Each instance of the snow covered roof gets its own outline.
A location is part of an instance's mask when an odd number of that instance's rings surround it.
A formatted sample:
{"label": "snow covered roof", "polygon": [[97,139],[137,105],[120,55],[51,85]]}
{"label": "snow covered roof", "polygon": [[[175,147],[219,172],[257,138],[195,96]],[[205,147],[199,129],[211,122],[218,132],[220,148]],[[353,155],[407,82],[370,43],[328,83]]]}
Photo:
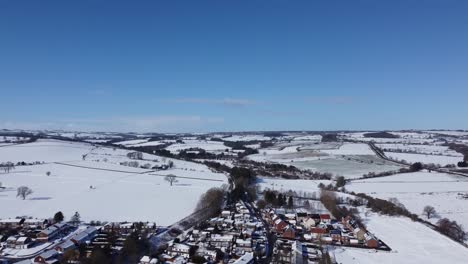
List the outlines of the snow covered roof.
{"label": "snow covered roof", "polygon": [[50,250],[49,250],[41,254],[40,253],[40,257],[44,258],[46,260],[51,258],[57,255],[58,255],[58,251],[54,249]]}
{"label": "snow covered roof", "polygon": [[19,238],[18,238],[16,242],[19,243],[24,243],[30,238],[26,237],[21,237]]}
{"label": "snow covered roof", "polygon": [[140,260],[140,262],[149,262],[150,261],[150,257],[148,256],[143,256]]}
{"label": "snow covered roof", "polygon": [[10,218],[6,219],[0,219],[0,223],[20,223],[22,219],[13,218]]}
{"label": "snow covered roof", "polygon": [[252,262],[253,260],[253,253],[247,253],[240,258],[233,263],[235,264],[247,264]]}

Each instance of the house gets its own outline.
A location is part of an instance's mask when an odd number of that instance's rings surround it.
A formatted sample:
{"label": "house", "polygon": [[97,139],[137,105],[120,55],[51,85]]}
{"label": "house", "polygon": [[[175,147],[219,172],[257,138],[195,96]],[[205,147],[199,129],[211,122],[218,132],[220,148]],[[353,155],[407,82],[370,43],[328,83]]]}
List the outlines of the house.
{"label": "house", "polygon": [[283,230],[287,227],[287,223],[280,219],[276,219],[274,223],[275,230],[278,232],[283,232]]}
{"label": "house", "polygon": [[334,241],[336,242],[341,241],[341,230],[333,229],[335,230],[331,230],[330,232],[330,236],[333,240]]}
{"label": "house", "polygon": [[374,236],[367,234],[365,235],[366,245],[366,246],[370,248],[377,248],[379,246],[379,242]]}
{"label": "house", "polygon": [[64,230],[67,226],[65,223],[58,223],[53,225],[52,225],[38,233],[36,239],[37,237],[37,240],[42,242],[46,242],[58,235],[58,234]]}
{"label": "house", "polygon": [[48,264],[52,264],[59,263],[58,259],[57,258],[59,254],[59,252],[54,249],[53,249],[45,252],[34,258],[34,263]]}
{"label": "house", "polygon": [[29,247],[29,246],[32,242],[31,238],[27,237],[20,237],[16,240],[16,244],[15,248],[18,249],[25,249]]}
{"label": "house", "polygon": [[327,233],[327,229],[323,227],[314,227],[310,229],[311,233],[316,234],[325,234]]}
{"label": "house", "polygon": [[177,243],[173,243],[172,245],[168,247],[167,252],[169,255],[174,257],[177,256],[181,256],[185,258],[189,258],[190,256],[189,257],[190,246],[185,244]]}
{"label": "house", "polygon": [[209,244],[215,247],[220,248],[226,248],[230,247],[233,243],[234,239],[234,236],[232,235],[219,235],[215,234],[211,236],[209,240]]}
{"label": "house", "polygon": [[10,236],[6,241],[6,244],[8,248],[15,248],[16,246],[16,242],[18,238],[14,236]]}
{"label": "house", "polygon": [[283,238],[290,239],[295,239],[296,235],[296,232],[294,228],[290,226],[286,228],[282,235]]}
{"label": "house", "polygon": [[76,246],[76,245],[72,240],[68,240],[61,244],[56,246],[55,249],[56,250],[61,253],[63,253],[70,249],[74,249]]}
{"label": "house", "polygon": [[48,222],[48,220],[42,219],[34,219],[30,218],[32,219],[25,219],[24,223],[23,224],[23,228],[34,229],[41,229],[45,228],[45,227]]}
{"label": "house", "polygon": [[143,256],[140,260],[139,264],[156,264],[158,262],[156,258],[152,258],[152,259],[148,256]]}
{"label": "house", "polygon": [[0,219],[0,228],[16,228],[21,227],[25,220],[24,218],[10,218],[8,219]]}
{"label": "house", "polygon": [[316,222],[314,223],[319,223],[321,220],[321,218],[319,214],[311,214],[310,217],[311,218]]}
{"label": "house", "polygon": [[305,212],[297,212],[296,215],[296,219],[298,222],[302,222],[306,221],[309,217],[307,213]]}
{"label": "house", "polygon": [[360,228],[358,228],[353,230],[353,233],[355,236],[359,241],[364,241],[365,239],[366,231]]}
{"label": "house", "polygon": [[286,220],[289,221],[296,221],[296,214],[285,214]]}
{"label": "house", "polygon": [[239,249],[243,250],[245,252],[251,252],[252,250],[252,241],[249,237],[249,239],[236,239],[236,248]]}
{"label": "house", "polygon": [[224,218],[230,218],[231,214],[231,212],[226,210],[221,212],[221,216]]}
{"label": "house", "polygon": [[317,223],[316,223],[314,219],[310,218],[308,218],[303,221],[302,222],[302,226],[306,229],[308,230],[312,228],[313,227],[315,227]]}
{"label": "house", "polygon": [[320,214],[320,220],[322,223],[329,224],[331,223],[331,216],[328,214]]}

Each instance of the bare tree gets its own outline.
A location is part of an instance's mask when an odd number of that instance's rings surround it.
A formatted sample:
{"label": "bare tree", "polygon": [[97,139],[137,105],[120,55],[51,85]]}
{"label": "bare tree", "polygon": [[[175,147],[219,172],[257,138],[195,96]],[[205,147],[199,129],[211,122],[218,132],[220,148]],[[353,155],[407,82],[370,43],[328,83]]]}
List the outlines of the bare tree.
{"label": "bare tree", "polygon": [[78,212],[74,212],[76,213],[71,217],[70,222],[73,225],[77,226],[80,222],[82,220],[80,220],[81,218],[79,213]]}
{"label": "bare tree", "polygon": [[196,208],[196,211],[205,210],[207,214],[211,216],[216,214],[220,212],[224,202],[224,197],[225,193],[223,189],[219,188],[210,188],[206,193],[201,196]]}
{"label": "bare tree", "polygon": [[174,183],[178,182],[176,178],[178,177],[172,174],[170,174],[166,176],[165,179],[165,180],[169,182],[172,187],[173,184]]}
{"label": "bare tree", "polygon": [[173,168],[174,166],[174,162],[171,160],[168,161],[168,166],[169,168]]}
{"label": "bare tree", "polygon": [[27,196],[33,193],[32,189],[28,188],[30,187],[24,186],[20,186],[19,188],[18,186],[17,193],[17,197],[21,197],[24,201],[25,200]]}
{"label": "bare tree", "polygon": [[457,241],[462,242],[465,240],[466,236],[465,232],[462,226],[460,225],[455,221],[451,221],[446,218],[442,218],[444,219],[440,219],[437,223],[437,228],[441,233],[446,235]]}
{"label": "bare tree", "polygon": [[5,162],[7,163],[2,163],[0,166],[5,173],[8,173],[15,168],[14,164],[11,162]]}
{"label": "bare tree", "polygon": [[51,174],[50,170],[49,172],[48,170],[46,173],[47,176],[50,176]]}
{"label": "bare tree", "polygon": [[436,214],[436,211],[434,207],[427,205],[429,206],[425,206],[423,210],[423,213],[426,214],[427,218],[429,219]]}

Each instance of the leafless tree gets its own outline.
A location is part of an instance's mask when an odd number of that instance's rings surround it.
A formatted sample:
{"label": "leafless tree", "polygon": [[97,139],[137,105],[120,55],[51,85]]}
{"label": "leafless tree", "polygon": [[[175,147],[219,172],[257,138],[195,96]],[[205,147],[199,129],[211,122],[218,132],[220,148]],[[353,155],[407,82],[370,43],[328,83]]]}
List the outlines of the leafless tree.
{"label": "leafless tree", "polygon": [[465,240],[466,236],[465,232],[462,226],[460,225],[455,221],[451,221],[446,218],[444,218],[439,220],[437,224],[438,228],[438,229],[441,233],[446,235],[457,241],[462,242]]}
{"label": "leafless tree", "polygon": [[50,170],[49,172],[48,170],[46,173],[47,176],[50,176],[51,174]]}
{"label": "leafless tree", "polygon": [[169,168],[173,168],[174,166],[174,162],[171,160],[168,161],[168,166]]}
{"label": "leafless tree", "polygon": [[166,176],[165,179],[165,180],[169,182],[172,187],[173,183],[176,183],[177,181],[177,176],[173,175],[174,174],[170,174]]}
{"label": "leafless tree", "polygon": [[434,207],[427,205],[429,206],[425,206],[423,210],[423,213],[426,214],[427,218],[429,219],[436,214],[436,211]]}
{"label": "leafless tree", "polygon": [[27,196],[33,193],[32,189],[28,188],[30,187],[24,186],[20,186],[19,188],[18,186],[17,193],[17,197],[21,197],[24,201],[25,200]]}
{"label": "leafless tree", "polygon": [[8,173],[15,168],[14,164],[11,162],[5,162],[7,163],[2,163],[0,166],[5,173]]}
{"label": "leafless tree", "polygon": [[204,210],[206,210],[206,213],[211,216],[215,215],[220,212],[224,202],[224,197],[225,191],[221,188],[210,188],[206,193],[201,196],[196,208],[197,211]]}

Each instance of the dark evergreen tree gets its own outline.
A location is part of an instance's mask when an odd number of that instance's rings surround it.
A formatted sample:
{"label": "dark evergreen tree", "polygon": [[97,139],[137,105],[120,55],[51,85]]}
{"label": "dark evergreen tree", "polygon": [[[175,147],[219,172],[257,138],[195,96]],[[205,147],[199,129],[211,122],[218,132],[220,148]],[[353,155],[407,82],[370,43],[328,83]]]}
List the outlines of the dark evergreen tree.
{"label": "dark evergreen tree", "polygon": [[64,216],[62,212],[61,211],[57,212],[54,216],[54,222],[57,223],[62,222],[64,220]]}

